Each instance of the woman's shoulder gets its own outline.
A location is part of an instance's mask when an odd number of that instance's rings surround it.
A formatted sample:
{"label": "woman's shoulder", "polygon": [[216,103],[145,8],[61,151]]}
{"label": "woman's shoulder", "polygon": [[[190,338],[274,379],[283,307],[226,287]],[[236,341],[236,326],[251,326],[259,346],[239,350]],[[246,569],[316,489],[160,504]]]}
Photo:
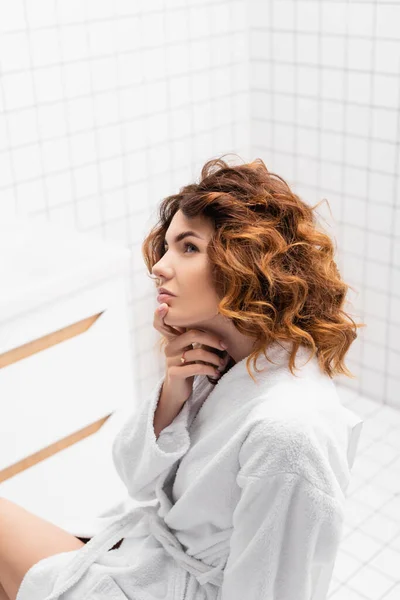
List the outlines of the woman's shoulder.
{"label": "woman's shoulder", "polygon": [[289,382],[285,382],[272,387],[258,402],[248,416],[248,433],[240,449],[239,458],[242,477],[267,476],[276,473],[294,473],[302,476],[327,493],[334,496],[343,494],[349,482],[350,471],[347,459],[347,453],[349,430],[348,410],[342,405],[334,386],[320,384],[315,381],[304,382],[294,385]]}

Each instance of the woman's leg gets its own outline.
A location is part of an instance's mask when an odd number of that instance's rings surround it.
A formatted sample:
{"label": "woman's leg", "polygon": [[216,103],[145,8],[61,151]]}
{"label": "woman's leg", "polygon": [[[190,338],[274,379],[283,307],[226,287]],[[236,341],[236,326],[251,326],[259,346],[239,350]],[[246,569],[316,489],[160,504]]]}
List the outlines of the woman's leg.
{"label": "woman's leg", "polygon": [[[24,576],[29,569],[40,560],[49,556],[63,552],[80,549],[85,544],[68,532],[30,512],[18,505],[4,498],[0,498],[0,581],[6,594],[5,600],[15,600],[19,588]],[[4,599],[0,595],[0,600]]]}
{"label": "woman's leg", "polygon": [[9,600],[9,598],[1,584],[0,585],[0,600]]}

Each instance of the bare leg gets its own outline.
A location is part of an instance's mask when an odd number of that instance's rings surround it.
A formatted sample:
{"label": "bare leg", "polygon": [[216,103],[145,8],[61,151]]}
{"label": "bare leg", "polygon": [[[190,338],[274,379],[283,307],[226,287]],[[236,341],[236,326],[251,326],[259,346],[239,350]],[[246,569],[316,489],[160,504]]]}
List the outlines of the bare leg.
{"label": "bare leg", "polygon": [[0,579],[2,590],[7,594],[4,598],[0,596],[0,600],[15,600],[23,578],[29,568],[42,559],[59,553],[77,550],[83,547],[84,543],[68,532],[48,521],[28,511],[22,507],[4,498],[0,498]]}
{"label": "bare leg", "polygon": [[6,593],[0,582],[0,600],[9,600],[9,597]]}

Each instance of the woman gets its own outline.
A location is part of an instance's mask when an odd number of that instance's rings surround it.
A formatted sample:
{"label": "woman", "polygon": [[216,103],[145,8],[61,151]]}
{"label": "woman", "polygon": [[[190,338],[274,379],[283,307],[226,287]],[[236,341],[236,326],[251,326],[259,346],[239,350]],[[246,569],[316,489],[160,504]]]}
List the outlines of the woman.
{"label": "woman", "polygon": [[333,257],[332,240],[318,228],[312,208],[303,202],[279,176],[269,172],[261,160],[234,167],[219,158],[204,165],[200,182],[189,185],[162,201],[159,222],[143,242],[143,254],[148,270],[171,295],[158,298],[164,313],[156,312],[153,326],[164,335],[165,373],[150,396],[126,422],[114,440],[112,450],[115,467],[134,502],[130,508],[119,512],[85,545],[76,549],[60,544],[59,550],[31,565],[18,590],[17,600],[84,600],[107,598],[137,600],[145,598],[239,600],[309,600],[321,565],[332,563],[337,553],[350,474],[347,458],[348,430],[356,415],[342,406],[332,379],[337,374],[351,375],[343,361],[359,326],[343,310],[348,287],[341,279]]}

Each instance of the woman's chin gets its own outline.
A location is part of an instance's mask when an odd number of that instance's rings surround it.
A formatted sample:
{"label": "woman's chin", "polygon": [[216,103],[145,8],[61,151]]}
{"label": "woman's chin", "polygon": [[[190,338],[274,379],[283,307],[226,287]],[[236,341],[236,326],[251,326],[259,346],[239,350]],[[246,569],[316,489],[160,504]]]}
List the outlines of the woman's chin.
{"label": "woman's chin", "polygon": [[180,329],[182,329],[182,333],[185,333],[189,328],[190,327],[186,325],[180,320],[170,316],[169,311],[168,313],[164,319],[164,323],[169,326],[174,327]]}

